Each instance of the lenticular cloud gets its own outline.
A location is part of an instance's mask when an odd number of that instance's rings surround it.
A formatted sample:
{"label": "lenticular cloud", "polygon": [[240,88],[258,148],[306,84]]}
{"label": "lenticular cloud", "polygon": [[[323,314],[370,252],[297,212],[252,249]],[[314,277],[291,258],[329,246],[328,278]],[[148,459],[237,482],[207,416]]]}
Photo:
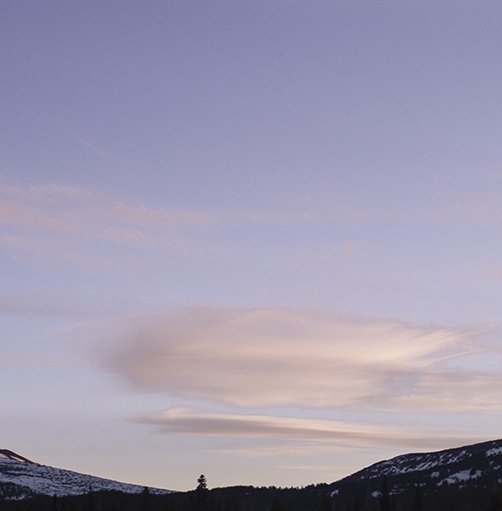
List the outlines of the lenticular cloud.
{"label": "lenticular cloud", "polygon": [[329,443],[340,445],[359,445],[412,446],[416,448],[439,448],[460,443],[473,443],[481,440],[478,438],[462,438],[449,436],[434,435],[429,432],[407,432],[401,428],[388,426],[353,423],[325,420],[257,415],[247,415],[206,413],[191,409],[173,408],[166,412],[138,418],[136,422],[158,426],[160,433],[230,438],[273,438],[287,440]]}
{"label": "lenticular cloud", "polygon": [[[469,408],[463,388],[472,378],[487,380],[484,375],[465,375],[452,379],[452,369],[444,368],[444,361],[476,350],[466,331],[437,327],[414,327],[391,321],[362,321],[343,319],[302,310],[286,309],[196,309],[165,317],[156,317],[153,326],[136,326],[126,342],[119,343],[106,359],[107,367],[124,377],[138,390],[161,392],[183,398],[201,398],[246,407],[293,406],[325,407],[347,405],[384,409],[435,409],[443,407],[453,410]],[[497,400],[485,403],[485,407],[500,406]],[[443,386],[448,393],[442,398]],[[485,386],[494,385],[490,379]]]}

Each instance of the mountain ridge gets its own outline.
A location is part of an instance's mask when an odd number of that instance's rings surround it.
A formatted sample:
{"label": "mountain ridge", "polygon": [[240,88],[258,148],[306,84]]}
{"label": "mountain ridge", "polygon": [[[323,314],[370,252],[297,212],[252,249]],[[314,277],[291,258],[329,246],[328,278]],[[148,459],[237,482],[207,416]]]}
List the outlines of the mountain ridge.
{"label": "mountain ridge", "polygon": [[[145,486],[119,482],[113,480],[49,466],[34,462],[25,457],[3,448],[0,452],[0,497],[9,500],[20,500],[42,495],[62,497],[86,494],[91,491],[115,491],[134,494],[140,493],[144,490]],[[171,490],[156,488],[148,488],[152,494],[170,494]]]}
{"label": "mountain ridge", "polygon": [[14,452],[7,449],[0,449],[0,458],[4,458],[23,462],[33,463],[36,464],[33,461],[20,455],[19,455]]}
{"label": "mountain ridge", "polygon": [[432,452],[423,452],[400,455],[371,465],[328,485],[328,495],[340,504],[355,500],[357,495],[370,496],[377,500],[386,490],[389,496],[398,500],[410,502],[418,491],[431,501],[442,502],[445,506],[455,502],[470,501],[474,502],[488,498],[502,481],[502,439]]}
{"label": "mountain ridge", "polygon": [[[301,488],[288,488],[240,486],[213,489],[209,492],[216,503],[240,503],[235,511],[243,509],[252,504],[254,511],[269,511],[272,502],[280,501],[284,509],[303,511],[318,510],[319,502],[326,498],[335,511],[372,510],[379,508],[384,497],[392,502],[396,511],[413,509],[413,503],[419,493],[428,510],[441,510],[450,509],[474,511],[487,510],[490,499],[495,495],[501,502],[500,511],[502,511],[502,495],[497,487],[502,484],[502,439],[437,451],[405,454],[375,463],[337,481],[330,483],[321,483]],[[144,491],[144,486],[123,483],[38,464],[9,450],[0,450],[0,499],[21,500],[36,496],[51,496],[62,497],[83,495],[91,492],[116,492],[137,495]],[[193,492],[176,492],[154,488],[148,492],[160,498],[171,493],[181,507],[190,504]],[[499,506],[492,509],[499,511]]]}
{"label": "mountain ridge", "polygon": [[[464,466],[465,462],[476,462],[476,475],[473,471],[472,478],[479,478],[482,471],[487,472],[491,469],[498,471],[502,466],[502,439],[500,439],[437,451],[412,453],[401,455],[375,463],[337,481],[330,485],[334,485],[353,478],[367,479],[369,480],[386,476],[395,476],[404,474],[421,472],[429,474],[432,469],[451,466],[452,470],[447,470],[450,475],[452,471]],[[499,474],[496,482],[502,483],[502,474]],[[437,483],[438,487],[445,483],[443,479]],[[487,460],[480,464],[483,455]],[[457,478],[458,483],[466,478]],[[452,479],[448,484],[455,484]],[[475,468],[471,467],[470,472]],[[438,472],[434,470],[432,474]],[[435,475],[431,477],[440,477]]]}

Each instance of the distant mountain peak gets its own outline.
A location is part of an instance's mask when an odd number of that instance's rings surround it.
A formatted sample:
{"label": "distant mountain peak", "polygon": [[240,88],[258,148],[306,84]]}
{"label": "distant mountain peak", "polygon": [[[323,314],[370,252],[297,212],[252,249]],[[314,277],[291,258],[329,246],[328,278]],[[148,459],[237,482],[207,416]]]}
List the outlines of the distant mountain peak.
{"label": "distant mountain peak", "polygon": [[[32,461],[27,458],[7,449],[0,449],[0,499],[17,500],[33,497],[37,495],[58,496],[81,495],[93,491],[116,491],[133,494],[139,494],[144,490],[144,486],[123,483],[90,475],[44,465]],[[157,488],[149,488],[152,494],[165,494],[172,493],[171,491]]]}
{"label": "distant mountain peak", "polygon": [[20,462],[34,463],[36,463],[31,460],[14,452],[7,449],[0,449],[0,458],[4,458]]}
{"label": "distant mountain peak", "polygon": [[[495,486],[502,484],[502,440],[495,440],[486,442],[439,451],[406,454],[376,463],[329,485],[329,495],[333,498],[347,502],[353,501],[357,495],[369,495],[376,498],[381,494],[384,483],[388,487],[389,495],[400,498],[406,505],[410,505],[418,487],[422,493],[436,500],[437,509],[442,509],[438,502],[447,505],[447,500],[452,499],[463,505],[462,499],[488,499]],[[474,509],[483,509],[482,505]]]}

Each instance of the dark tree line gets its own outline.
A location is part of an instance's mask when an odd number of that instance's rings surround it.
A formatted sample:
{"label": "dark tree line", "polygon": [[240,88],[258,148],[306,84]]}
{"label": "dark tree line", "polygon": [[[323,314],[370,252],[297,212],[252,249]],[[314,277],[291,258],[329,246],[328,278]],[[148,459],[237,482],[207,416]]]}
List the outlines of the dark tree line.
{"label": "dark tree line", "polygon": [[37,496],[29,499],[19,500],[0,499],[0,511],[502,511],[502,494],[497,484],[489,492],[472,489],[463,491],[456,488],[446,488],[433,492],[428,492],[418,485],[396,495],[387,478],[383,478],[378,491],[372,491],[370,487],[364,492],[356,491],[342,499],[339,495],[330,493],[328,485],[323,484],[300,488],[253,487],[248,486],[208,489],[206,477],[202,475],[198,478],[196,490],[160,495],[154,494],[147,487],[140,494],[129,494],[113,491],[88,492],[84,495],[64,497]]}

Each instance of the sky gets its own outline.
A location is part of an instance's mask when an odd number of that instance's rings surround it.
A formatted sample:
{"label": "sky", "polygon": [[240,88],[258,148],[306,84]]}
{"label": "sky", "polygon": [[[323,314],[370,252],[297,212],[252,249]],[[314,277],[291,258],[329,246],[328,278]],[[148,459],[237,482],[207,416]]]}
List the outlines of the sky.
{"label": "sky", "polygon": [[25,1],[3,0],[0,5],[0,252],[0,445],[41,463],[136,484],[180,490],[194,489],[202,472],[212,487],[240,484],[287,487],[334,481],[374,462],[408,452],[436,450],[499,438],[502,415],[502,203],[502,3],[488,0],[191,0]]}

